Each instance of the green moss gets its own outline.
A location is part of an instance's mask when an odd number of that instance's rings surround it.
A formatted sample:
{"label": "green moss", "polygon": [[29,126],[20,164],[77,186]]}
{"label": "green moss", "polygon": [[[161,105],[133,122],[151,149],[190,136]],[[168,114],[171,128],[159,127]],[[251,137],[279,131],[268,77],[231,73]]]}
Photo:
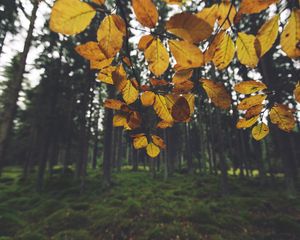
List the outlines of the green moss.
{"label": "green moss", "polygon": [[84,230],[66,230],[68,231],[63,231],[56,234],[50,239],[54,240],[91,240],[93,239],[90,234],[90,233]]}
{"label": "green moss", "polygon": [[24,232],[26,233],[22,233],[22,234],[17,236],[16,239],[17,240],[46,240],[46,237],[41,234],[42,233],[34,232]]}
{"label": "green moss", "polygon": [[24,221],[20,219],[20,216],[13,212],[6,212],[4,213],[0,213],[0,236],[12,236],[16,235],[19,230],[24,226]]}
{"label": "green moss", "polygon": [[45,219],[44,224],[44,230],[51,235],[52,235],[60,231],[71,229],[83,229],[87,228],[90,224],[89,218],[85,214],[78,212],[75,211],[71,209],[63,209],[54,213]]}
{"label": "green moss", "polygon": [[183,226],[177,223],[171,225],[167,225],[161,224],[157,225],[146,234],[147,238],[145,239],[154,240],[162,240],[179,239],[200,240],[202,239],[201,235],[194,230],[191,226]]}

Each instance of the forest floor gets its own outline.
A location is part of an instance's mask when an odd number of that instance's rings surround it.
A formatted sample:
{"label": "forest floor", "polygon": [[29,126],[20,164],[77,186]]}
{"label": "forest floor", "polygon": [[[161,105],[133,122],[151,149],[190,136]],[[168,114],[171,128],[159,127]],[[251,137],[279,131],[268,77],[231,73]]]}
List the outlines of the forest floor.
{"label": "forest floor", "polygon": [[113,175],[114,184],[111,188],[103,187],[100,175],[95,172],[90,174],[86,179],[86,188],[84,194],[79,194],[79,184],[74,181],[71,176],[56,175],[46,181],[45,190],[42,194],[35,192],[34,177],[28,183],[19,179],[21,169],[8,168],[0,180],[0,240],[42,240],[46,239],[63,240],[151,240],[178,240],[182,239],[195,240],[300,240],[300,200],[299,195],[293,198],[286,198],[284,188],[283,179],[279,178],[272,184],[261,184],[257,178],[250,179],[230,178],[230,194],[225,197],[220,195],[219,186],[219,181],[217,177],[176,175],[165,181],[159,176],[155,179],[151,178],[150,173],[141,171],[137,172],[125,171]]}

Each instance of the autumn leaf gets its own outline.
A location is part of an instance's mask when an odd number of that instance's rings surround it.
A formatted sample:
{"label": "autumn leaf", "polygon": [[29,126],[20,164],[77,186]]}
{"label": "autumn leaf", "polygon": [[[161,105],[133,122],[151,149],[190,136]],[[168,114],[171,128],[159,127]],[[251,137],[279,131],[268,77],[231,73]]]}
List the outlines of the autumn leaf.
{"label": "autumn leaf", "polygon": [[154,144],[158,146],[162,149],[165,149],[166,148],[166,144],[165,144],[163,139],[156,135],[151,135],[151,138]]}
{"label": "autumn leaf", "polygon": [[125,24],[122,18],[117,15],[112,14],[114,15],[109,15],[104,18],[97,32],[97,39],[99,43],[99,45],[101,49],[107,58],[109,58],[113,57],[119,52],[123,45],[123,38],[126,34],[126,29]]}
{"label": "autumn leaf", "polygon": [[121,110],[121,109],[125,104],[124,102],[114,99],[106,99],[104,103],[104,106],[107,108],[117,110]]}
{"label": "autumn leaf", "polygon": [[159,38],[157,38],[152,41],[149,46],[145,49],[144,53],[146,59],[149,64],[149,68],[152,73],[156,76],[159,76],[163,74],[167,69],[169,65],[169,54]]}
{"label": "autumn leaf", "polygon": [[280,0],[242,0],[239,10],[239,14],[249,14],[258,13],[264,10],[270,6],[271,4],[276,3]]}
{"label": "autumn leaf", "polygon": [[267,89],[267,87],[264,83],[253,80],[249,80],[251,81],[244,81],[235,85],[234,90],[239,93],[244,94],[250,94],[263,90]]}
{"label": "autumn leaf", "polygon": [[99,61],[95,60],[91,60],[90,63],[90,68],[92,69],[96,69],[100,70],[109,66],[110,64],[111,66],[111,64],[114,59],[115,58],[108,58],[110,59],[106,59]]}
{"label": "autumn leaf", "polygon": [[204,20],[191,13],[185,12],[174,15],[174,16],[171,17],[169,21],[167,21],[166,26],[166,30],[171,33],[191,43],[198,43],[208,38],[211,34],[213,30],[212,26],[209,24]]}
{"label": "autumn leaf", "polygon": [[172,108],[172,109],[171,113],[174,120],[178,122],[183,122],[187,121],[190,117],[190,110],[189,105],[186,99],[182,96],[180,96],[176,101]]}
{"label": "autumn leaf", "polygon": [[170,49],[177,63],[180,67],[181,68],[177,70],[182,70],[186,69],[195,68],[202,66],[204,63],[203,58],[203,54],[198,47],[186,41],[184,41],[170,40],[169,43]]}
{"label": "autumn leaf", "polygon": [[275,16],[264,24],[262,26],[258,32],[256,36],[255,46],[256,50],[258,56],[261,57],[267,52],[268,52],[273,45],[277,38],[278,34],[279,26],[278,22],[279,18],[279,15],[275,15]]}
{"label": "autumn leaf", "polygon": [[52,9],[50,20],[50,28],[52,31],[64,34],[69,35],[77,34],[85,30],[89,25],[96,14],[96,10],[86,3],[82,2],[79,0],[59,0],[55,2],[55,3]]}
{"label": "autumn leaf", "polygon": [[147,147],[148,143],[147,137],[144,135],[140,136],[134,137],[133,141],[133,145],[135,149],[139,149]]}
{"label": "autumn leaf", "polygon": [[218,4],[213,4],[211,7],[205,8],[201,10],[201,11],[196,14],[197,17],[205,21],[212,27],[214,27],[214,25],[217,19],[218,8]]}
{"label": "autumn leaf", "polygon": [[105,59],[106,59],[106,57],[103,52],[99,46],[100,45],[96,42],[93,42],[91,41],[84,44],[76,46],[75,49],[77,53],[86,59],[92,61],[92,60],[97,61],[101,61]]}
{"label": "autumn leaf", "polygon": [[253,68],[257,66],[259,60],[255,47],[255,39],[256,39],[254,35],[244,33],[240,32],[239,34],[238,32],[238,37],[236,42],[237,48],[237,56],[240,62],[243,64]]}
{"label": "autumn leaf", "polygon": [[155,97],[155,101],[153,106],[156,113],[161,119],[166,121],[169,122],[173,122],[173,119],[168,109],[166,100],[165,96],[157,94]]}
{"label": "autumn leaf", "polygon": [[127,104],[131,104],[137,100],[139,93],[137,89],[135,88],[130,80],[127,80],[126,83],[125,87],[122,90],[122,95],[124,100]]}
{"label": "autumn leaf", "polygon": [[253,126],[258,120],[259,116],[255,116],[249,119],[242,118],[240,119],[239,120],[237,123],[236,127],[239,129],[244,128],[249,128]]}
{"label": "autumn leaf", "polygon": [[215,105],[223,109],[228,109],[231,105],[231,98],[229,94],[222,83],[218,83],[211,80],[205,79],[201,79],[200,81],[202,84],[202,86],[206,92],[208,96]]}
{"label": "autumn leaf", "polygon": [[255,140],[259,141],[266,137],[269,133],[269,127],[264,123],[260,123],[258,124],[254,127],[253,127],[252,131],[252,135]]}
{"label": "autumn leaf", "polygon": [[159,128],[163,129],[168,128],[173,126],[174,122],[173,121],[169,122],[164,120],[161,120],[157,125],[156,127]]}
{"label": "autumn leaf", "polygon": [[263,94],[257,94],[259,95],[251,96],[249,97],[244,99],[238,104],[237,109],[240,110],[246,110],[252,107],[257,105],[261,105],[263,101],[267,98],[267,95]]}
{"label": "autumn leaf", "polygon": [[292,131],[294,128],[296,123],[291,109],[289,109],[286,105],[280,104],[275,104],[271,109],[269,115],[272,123],[277,125],[281,130],[288,132]]}
{"label": "autumn leaf", "polygon": [[155,36],[149,35],[145,35],[141,37],[138,44],[138,49],[142,51],[146,50],[155,38],[153,37]]}
{"label": "autumn leaf", "polygon": [[300,82],[298,82],[294,90],[295,101],[296,100],[299,104],[300,102]]}
{"label": "autumn leaf", "polygon": [[127,123],[128,125],[131,129],[135,129],[140,127],[142,122],[142,118],[140,113],[135,111],[130,112],[127,116]]}
{"label": "autumn leaf", "polygon": [[147,155],[151,157],[152,158],[154,158],[158,156],[160,152],[160,148],[153,143],[149,143],[146,148]]}
{"label": "autumn leaf", "polygon": [[187,0],[163,0],[168,4],[173,4],[180,5]]}
{"label": "autumn leaf", "polygon": [[263,104],[259,104],[249,108],[246,112],[245,117],[247,119],[249,119],[260,114],[264,107],[264,105]]}
{"label": "autumn leaf", "polygon": [[281,39],[280,43],[283,51],[291,58],[296,58],[300,57],[300,10],[295,8],[292,12],[288,22],[285,27],[284,30],[281,35]]}
{"label": "autumn leaf", "polygon": [[122,127],[127,124],[127,120],[126,115],[120,114],[116,114],[115,116],[114,114],[113,121],[113,126],[118,127]]}
{"label": "autumn leaf", "polygon": [[145,107],[152,106],[154,104],[155,98],[155,93],[154,93],[150,91],[147,91],[142,93],[140,98],[143,106],[147,106]]}
{"label": "autumn leaf", "polygon": [[127,83],[127,79],[125,70],[122,64],[120,64],[112,73],[112,79],[114,84],[116,88],[119,92],[122,92],[125,87],[126,87]]}
{"label": "autumn leaf", "polygon": [[[221,27],[222,23],[224,25],[222,26],[224,29],[228,29],[233,21],[234,23],[234,18],[236,14],[236,10],[234,6],[229,2],[221,2],[218,7],[217,16],[218,22]],[[225,19],[228,17],[229,21]]]}
{"label": "autumn leaf", "polygon": [[132,0],[132,5],[133,9],[138,21],[144,26],[146,27],[153,28],[156,26],[159,17],[158,12],[152,0]]}
{"label": "autumn leaf", "polygon": [[234,56],[235,52],[235,46],[230,36],[225,32],[223,32],[222,38],[218,38],[219,40],[219,42],[217,42],[217,47],[215,50],[214,56],[213,56],[212,60],[215,66],[220,70],[221,70],[227,67],[231,62]]}
{"label": "autumn leaf", "polygon": [[108,67],[101,69],[99,73],[98,72],[97,80],[101,82],[113,85],[114,83],[112,78],[112,74],[116,69],[116,67],[114,66],[108,66]]}
{"label": "autumn leaf", "polygon": [[104,4],[106,0],[93,0],[91,1],[97,4],[102,5]]}

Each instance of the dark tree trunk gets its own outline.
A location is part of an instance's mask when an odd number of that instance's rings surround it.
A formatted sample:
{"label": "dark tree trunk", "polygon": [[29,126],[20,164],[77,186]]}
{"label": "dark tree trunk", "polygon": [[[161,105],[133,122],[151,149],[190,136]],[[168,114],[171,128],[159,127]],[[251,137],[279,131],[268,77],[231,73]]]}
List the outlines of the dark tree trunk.
{"label": "dark tree trunk", "polygon": [[[111,181],[111,164],[112,144],[112,137],[113,121],[112,123],[113,117],[113,111],[110,109],[106,108],[105,110],[104,119],[104,141],[103,166],[103,174],[104,180],[106,184],[110,185]],[[114,90],[112,86],[107,86],[108,96],[108,98],[113,98],[114,96]]]}

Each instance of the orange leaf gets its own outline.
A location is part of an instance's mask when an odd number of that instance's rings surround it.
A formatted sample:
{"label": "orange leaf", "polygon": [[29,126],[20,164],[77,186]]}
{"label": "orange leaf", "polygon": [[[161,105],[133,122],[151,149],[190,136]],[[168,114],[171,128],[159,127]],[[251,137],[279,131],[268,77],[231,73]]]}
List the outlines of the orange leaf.
{"label": "orange leaf", "polygon": [[153,0],[132,0],[132,5],[133,9],[138,21],[144,26],[146,27],[153,28],[156,26],[159,17],[158,12],[155,6],[152,1]]}
{"label": "orange leaf", "polygon": [[205,79],[201,79],[200,81],[202,84],[202,86],[206,92],[208,96],[215,105],[223,109],[228,109],[231,105],[231,97],[222,83],[218,83],[211,80]]}

